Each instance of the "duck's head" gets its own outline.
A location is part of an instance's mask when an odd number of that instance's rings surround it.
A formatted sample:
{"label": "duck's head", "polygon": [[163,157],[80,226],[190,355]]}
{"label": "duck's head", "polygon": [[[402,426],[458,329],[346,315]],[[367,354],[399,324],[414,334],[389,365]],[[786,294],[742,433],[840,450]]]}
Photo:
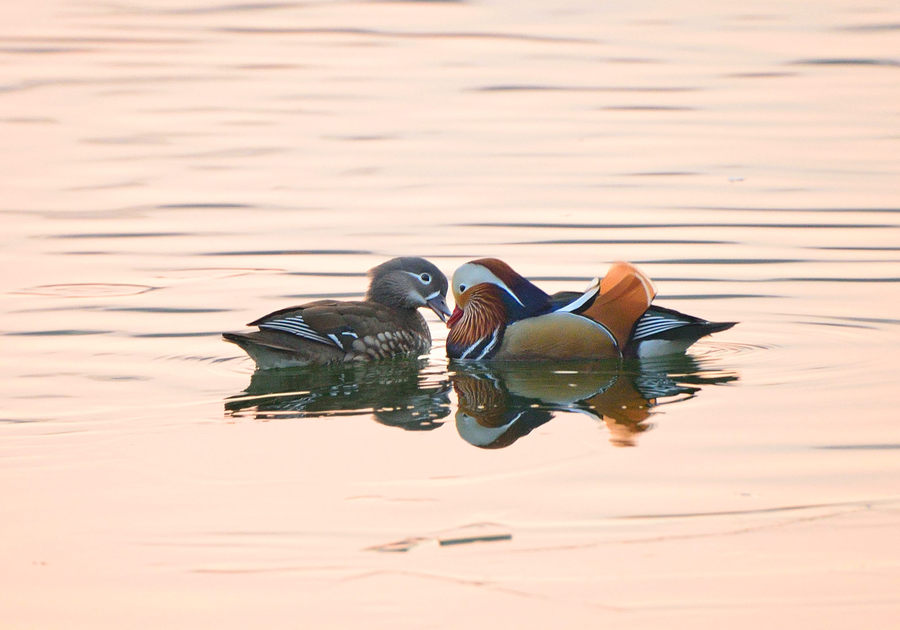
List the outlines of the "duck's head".
{"label": "duck's head", "polygon": [[508,306],[508,319],[513,321],[545,311],[551,302],[547,294],[512,269],[507,263],[495,258],[484,258],[465,263],[454,272],[451,286],[455,301],[459,307],[462,295],[470,288],[480,284],[488,284],[496,286],[506,294]]}
{"label": "duck's head", "polygon": [[431,262],[419,257],[397,257],[369,270],[370,284],[366,297],[367,301],[377,302],[391,307],[413,310],[423,306],[430,308],[443,322],[451,313],[445,301],[448,290],[448,282],[446,276]]}

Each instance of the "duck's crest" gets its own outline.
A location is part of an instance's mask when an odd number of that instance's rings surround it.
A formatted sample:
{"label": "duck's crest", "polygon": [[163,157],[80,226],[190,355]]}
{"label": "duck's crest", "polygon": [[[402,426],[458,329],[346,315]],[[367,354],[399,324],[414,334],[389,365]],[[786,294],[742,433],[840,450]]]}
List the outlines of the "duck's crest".
{"label": "duck's crest", "polygon": [[514,270],[505,262],[495,258],[484,258],[470,261],[486,268],[505,284],[521,307],[521,312],[510,312],[509,314],[513,320],[536,315],[549,311],[551,307],[551,299],[549,295]]}

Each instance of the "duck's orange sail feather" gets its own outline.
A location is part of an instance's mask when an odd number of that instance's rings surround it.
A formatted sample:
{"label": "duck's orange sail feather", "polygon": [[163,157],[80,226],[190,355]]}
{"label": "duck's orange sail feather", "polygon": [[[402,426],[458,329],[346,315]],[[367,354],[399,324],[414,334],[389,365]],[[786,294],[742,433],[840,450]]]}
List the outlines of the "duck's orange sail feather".
{"label": "duck's orange sail feather", "polygon": [[581,314],[603,325],[613,334],[620,348],[624,348],[635,324],[650,305],[657,292],[650,279],[632,264],[624,262],[617,262],[612,266],[607,274],[600,282],[599,295]]}

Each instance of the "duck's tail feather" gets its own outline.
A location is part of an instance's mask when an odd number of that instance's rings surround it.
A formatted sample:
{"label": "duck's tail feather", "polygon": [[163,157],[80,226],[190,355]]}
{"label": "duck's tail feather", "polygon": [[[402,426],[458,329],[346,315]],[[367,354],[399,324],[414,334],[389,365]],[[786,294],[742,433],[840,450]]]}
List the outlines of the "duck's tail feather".
{"label": "duck's tail feather", "polygon": [[673,310],[653,305],[637,322],[625,352],[626,356],[659,356],[680,353],[702,337],[732,328],[738,322],[712,322]]}
{"label": "duck's tail feather", "polygon": [[[329,362],[308,352],[304,348],[292,343],[291,335],[279,331],[265,330],[234,333],[223,333],[223,339],[239,346],[254,360],[259,369],[277,368],[308,365],[314,363],[322,363]],[[324,344],[315,344],[324,348]],[[334,355],[339,354],[335,350]]]}
{"label": "duck's tail feather", "polygon": [[651,339],[682,339],[692,337],[696,338],[729,329],[738,322],[712,322],[674,310],[654,305],[648,308],[636,323],[631,335],[632,341],[641,341]]}

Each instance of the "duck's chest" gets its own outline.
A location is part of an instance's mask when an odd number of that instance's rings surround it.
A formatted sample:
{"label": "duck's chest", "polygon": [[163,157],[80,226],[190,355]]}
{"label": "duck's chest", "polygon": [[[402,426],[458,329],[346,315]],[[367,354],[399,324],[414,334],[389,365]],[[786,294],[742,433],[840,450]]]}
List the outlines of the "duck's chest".
{"label": "duck's chest", "polygon": [[521,320],[511,325],[506,329],[502,344],[494,357],[499,360],[522,360],[545,359],[560,360],[616,358],[620,356],[620,351],[613,336],[605,327],[586,318],[569,313],[553,313],[547,315]]}

